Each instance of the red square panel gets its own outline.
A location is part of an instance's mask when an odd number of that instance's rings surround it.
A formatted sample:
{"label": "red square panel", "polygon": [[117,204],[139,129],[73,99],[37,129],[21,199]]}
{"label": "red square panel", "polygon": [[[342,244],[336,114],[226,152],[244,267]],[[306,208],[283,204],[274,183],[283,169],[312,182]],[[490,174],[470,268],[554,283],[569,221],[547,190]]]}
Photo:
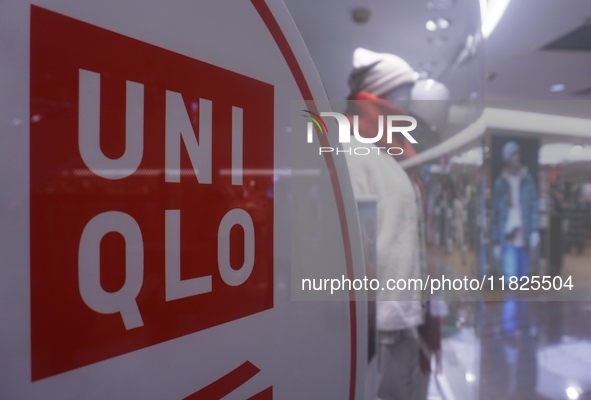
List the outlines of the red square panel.
{"label": "red square panel", "polygon": [[[31,126],[30,145],[32,380],[40,379],[238,319],[273,307],[273,177],[267,172],[273,170],[273,87],[245,76],[34,6],[31,10]],[[209,39],[195,38],[195,46]]]}

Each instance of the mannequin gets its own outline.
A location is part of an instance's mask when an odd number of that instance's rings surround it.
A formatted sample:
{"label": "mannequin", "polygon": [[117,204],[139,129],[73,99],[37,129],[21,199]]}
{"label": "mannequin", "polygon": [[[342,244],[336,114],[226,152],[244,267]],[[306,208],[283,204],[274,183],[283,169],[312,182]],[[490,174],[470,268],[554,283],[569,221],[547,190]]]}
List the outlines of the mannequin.
{"label": "mannequin", "polygon": [[526,167],[522,165],[521,152],[520,146],[512,140],[505,143],[501,151],[505,167],[494,183],[491,204],[491,239],[493,243],[493,255],[498,260],[502,260],[503,274],[507,280],[512,276],[519,278],[528,275],[530,250],[538,246],[540,239],[538,228],[537,188],[534,180]]}
{"label": "mannequin", "polygon": [[[422,233],[419,227],[423,210],[420,201],[420,182],[413,182],[396,161],[414,156],[416,152],[412,145],[402,138],[394,138],[392,145],[404,149],[404,153],[396,158],[385,153],[368,156],[348,156],[347,160],[355,195],[374,195],[377,199],[377,274],[383,288],[388,279],[420,279],[426,276]],[[424,348],[419,337],[419,327],[424,323],[426,316],[420,292],[377,291],[377,322],[381,378],[377,395],[381,400],[402,399],[424,399],[426,395],[426,378],[430,362],[427,358],[427,371],[421,369],[419,354]],[[353,69],[349,82],[351,89],[350,101],[346,113],[350,119],[356,114],[359,118],[359,130],[361,135],[374,136],[378,128],[376,115],[407,115],[412,112],[414,98],[429,97],[424,93],[432,91],[443,99],[448,93],[444,86],[433,81],[417,81],[417,73],[402,59],[392,54],[377,53],[364,49],[356,49],[353,58]],[[424,115],[429,122],[423,122],[423,126],[435,126],[438,122],[432,119],[445,113],[441,112]],[[345,149],[363,145],[351,137],[351,144],[344,144]],[[426,137],[420,135],[419,143]],[[424,111],[433,108],[423,107]],[[428,129],[431,135],[434,129]],[[417,114],[416,119],[423,119]]]}

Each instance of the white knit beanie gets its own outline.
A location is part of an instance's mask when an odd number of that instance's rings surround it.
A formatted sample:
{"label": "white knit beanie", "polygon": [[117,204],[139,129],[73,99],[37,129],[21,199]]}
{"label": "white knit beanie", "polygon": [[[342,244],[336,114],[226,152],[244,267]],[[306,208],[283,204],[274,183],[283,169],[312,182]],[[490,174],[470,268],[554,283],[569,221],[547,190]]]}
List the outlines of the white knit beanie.
{"label": "white knit beanie", "polygon": [[353,55],[353,70],[349,79],[349,85],[352,93],[363,92],[369,92],[375,96],[380,97],[386,93],[404,84],[413,83],[418,79],[415,72],[406,61],[396,55],[385,53],[378,53],[362,48],[357,48]]}

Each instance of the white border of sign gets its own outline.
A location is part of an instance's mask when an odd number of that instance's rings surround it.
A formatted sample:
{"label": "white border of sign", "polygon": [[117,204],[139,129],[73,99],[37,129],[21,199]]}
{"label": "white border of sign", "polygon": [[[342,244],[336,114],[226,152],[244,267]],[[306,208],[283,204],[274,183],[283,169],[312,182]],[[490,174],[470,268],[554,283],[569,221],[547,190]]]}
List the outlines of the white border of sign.
{"label": "white border of sign", "polygon": [[[300,302],[291,304],[276,286],[275,303],[282,306],[246,318],[166,342],[35,382],[31,383],[29,236],[30,213],[29,203],[30,35],[30,3],[101,27],[262,81],[281,82],[283,92],[295,93],[317,105],[329,102],[307,49],[285,5],[279,0],[243,2],[227,1],[187,5],[180,1],[172,2],[147,1],[141,5],[112,0],[85,4],[72,0],[42,0],[30,1],[9,0],[0,6],[0,24],[7,33],[0,38],[0,62],[3,73],[0,77],[2,115],[1,122],[0,155],[3,165],[0,169],[0,275],[0,336],[4,351],[0,364],[0,397],[13,398],[132,398],[140,396],[144,398],[179,398],[187,396],[219,375],[219,371],[238,365],[250,353],[260,354],[252,359],[255,364],[264,366],[268,359],[298,352],[298,347],[282,339],[291,328],[284,320],[305,312],[316,312],[318,316],[300,319],[326,322],[326,314],[333,312],[335,325],[313,329],[327,336],[307,338],[314,347],[307,350],[306,357],[321,346],[334,341],[326,332],[338,332],[339,338],[348,336],[348,353],[339,342],[331,347],[330,357],[291,377],[286,372],[295,373],[288,362],[276,371],[265,370],[227,398],[247,398],[281,377],[289,380],[275,395],[280,398],[309,398],[319,394],[326,398],[329,385],[320,381],[340,377],[338,393],[328,393],[328,397],[362,399],[365,376],[366,304],[352,292],[349,304]],[[356,208],[345,161],[327,154],[325,161],[330,174],[333,194],[339,217],[348,278],[361,278],[364,271]],[[251,29],[250,33],[235,38],[238,49],[256,38],[259,49],[238,68],[235,64],[237,56],[230,51],[214,51],[191,35],[194,24],[199,24],[202,31],[217,32],[221,46],[229,40],[224,33]],[[258,68],[257,56],[267,53],[281,56],[288,66],[275,66],[292,71],[294,80],[288,82],[282,70],[268,77],[268,70]],[[275,337],[255,338],[258,327],[272,325]],[[301,382],[316,374],[320,387],[302,387]],[[284,116],[275,118],[288,126],[290,109],[282,103]],[[222,8],[228,19],[225,23],[207,16],[219,14]],[[275,170],[286,168],[279,157],[275,157]],[[282,351],[269,355],[269,341]],[[328,137],[329,145],[339,147],[335,138]],[[208,355],[212,352],[219,354],[214,363]],[[240,332],[249,339],[238,338],[231,332]],[[336,371],[316,372],[328,366]],[[283,245],[275,240],[276,249]],[[280,315],[287,310],[293,314]],[[333,262],[340,262],[341,254]],[[174,366],[166,366],[173,359]]]}

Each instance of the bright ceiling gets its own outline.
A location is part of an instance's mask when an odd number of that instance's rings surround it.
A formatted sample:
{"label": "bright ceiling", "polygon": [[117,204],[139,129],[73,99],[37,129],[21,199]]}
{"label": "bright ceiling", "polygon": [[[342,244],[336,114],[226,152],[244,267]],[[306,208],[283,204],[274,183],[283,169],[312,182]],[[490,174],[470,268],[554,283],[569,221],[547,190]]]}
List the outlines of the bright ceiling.
{"label": "bright ceiling", "polygon": [[[287,5],[300,29],[331,99],[344,99],[348,93],[347,79],[351,69],[351,56],[356,47],[365,47],[376,51],[394,53],[404,58],[417,70],[448,85],[455,100],[481,98],[498,100],[494,107],[502,107],[505,100],[537,100],[519,104],[513,102],[507,107],[547,113],[591,117],[589,103],[591,94],[581,95],[574,92],[591,87],[591,51],[558,51],[540,50],[543,46],[583,25],[591,15],[591,0],[511,0],[495,31],[473,51],[473,56],[461,66],[456,65],[459,55],[480,28],[479,0],[286,0]],[[426,29],[426,22],[442,17],[451,22],[449,29],[432,32]],[[370,13],[369,20],[363,24],[354,23],[352,13],[357,8],[366,8]],[[552,92],[550,87],[557,84],[564,85],[564,91]]]}

